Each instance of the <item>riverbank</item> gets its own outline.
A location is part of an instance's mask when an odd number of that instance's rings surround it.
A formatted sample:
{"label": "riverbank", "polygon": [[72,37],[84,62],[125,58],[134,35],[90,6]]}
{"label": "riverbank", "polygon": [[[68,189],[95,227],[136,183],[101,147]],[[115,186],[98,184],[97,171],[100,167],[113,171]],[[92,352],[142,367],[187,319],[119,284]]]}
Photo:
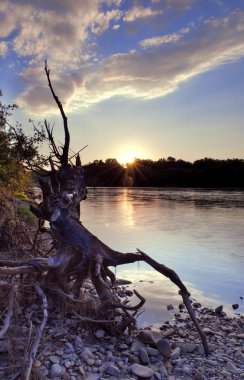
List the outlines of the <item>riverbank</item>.
{"label": "riverbank", "polygon": [[[174,323],[164,323],[158,331],[152,327],[127,331],[123,335],[111,336],[102,325],[93,331],[90,326],[74,316],[56,314],[54,305],[49,304],[48,311],[49,317],[36,358],[34,362],[32,379],[39,380],[60,379],[69,380],[138,379],[199,380],[244,379],[244,316],[229,317],[219,308],[215,310],[206,308],[195,302],[195,311],[202,327],[208,339],[211,354],[206,357],[198,335],[188,315],[180,305],[180,311],[176,313]],[[19,331],[19,340],[15,350],[15,357],[9,357],[10,349],[6,339],[0,343],[0,359],[1,363],[0,372],[1,378],[8,379],[18,378],[13,376],[21,365],[26,348],[21,339],[21,331],[27,328],[26,321],[31,318],[35,329],[35,323],[39,324],[43,313],[37,303],[24,309],[20,309],[17,324],[22,327]],[[90,292],[89,285],[85,291]],[[8,355],[9,366],[6,365]],[[119,292],[123,288],[118,288]]]}

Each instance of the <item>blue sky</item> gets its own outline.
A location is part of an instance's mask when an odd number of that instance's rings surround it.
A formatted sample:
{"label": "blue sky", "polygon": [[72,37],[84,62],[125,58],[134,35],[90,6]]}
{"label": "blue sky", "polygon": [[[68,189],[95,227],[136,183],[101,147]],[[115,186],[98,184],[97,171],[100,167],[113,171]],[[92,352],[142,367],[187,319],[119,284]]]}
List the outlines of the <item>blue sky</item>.
{"label": "blue sky", "polygon": [[41,122],[46,118],[55,125],[56,140],[62,140],[62,123],[48,88],[44,70],[44,60],[48,59],[53,85],[63,104],[69,119],[72,149],[76,151],[85,145],[89,145],[81,154],[84,163],[97,159],[116,158],[121,162],[132,156],[155,159],[171,156],[191,161],[205,157],[220,158],[244,158],[244,0],[236,0],[52,0],[0,0],[0,85],[6,102],[17,102],[20,108],[15,116],[29,132],[28,118]]}

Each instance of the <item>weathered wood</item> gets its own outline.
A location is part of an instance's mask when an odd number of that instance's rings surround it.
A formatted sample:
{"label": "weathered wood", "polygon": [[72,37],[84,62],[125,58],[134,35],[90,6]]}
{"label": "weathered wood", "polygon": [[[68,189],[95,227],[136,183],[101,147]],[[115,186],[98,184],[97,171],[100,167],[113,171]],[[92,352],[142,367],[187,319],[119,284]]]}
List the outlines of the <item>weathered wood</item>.
{"label": "weathered wood", "polygon": [[[13,277],[12,281],[21,281],[20,277],[25,277],[25,284],[29,282],[35,289],[42,301],[43,309],[43,319],[32,345],[24,367],[22,378],[27,380],[30,376],[33,361],[35,357],[47,319],[47,296],[58,294],[73,305],[82,305],[82,300],[79,299],[80,291],[83,282],[88,278],[92,281],[103,309],[108,311],[109,318],[98,319],[81,316],[81,320],[92,323],[103,323],[115,326],[111,321],[111,309],[119,309],[123,314],[122,322],[117,326],[120,331],[135,323],[134,314],[129,314],[129,310],[136,312],[143,306],[145,299],[137,291],[133,291],[139,299],[139,303],[133,306],[123,304],[113,290],[116,277],[109,268],[140,261],[144,261],[158,272],[170,279],[179,289],[184,303],[202,341],[206,355],[210,354],[206,337],[196,317],[189,299],[190,295],[187,289],[176,272],[155,260],[139,249],[135,252],[122,253],[109,247],[90,232],[80,221],[80,202],[86,199],[87,192],[84,177],[84,173],[79,155],[76,156],[76,165],[72,164],[69,155],[70,138],[67,119],[62,105],[53,88],[50,77],[50,71],[45,62],[45,71],[51,92],[62,116],[65,139],[63,148],[57,148],[53,134],[53,130],[45,120],[45,124],[51,152],[49,160],[51,170],[45,178],[39,178],[43,197],[42,202],[38,205],[30,207],[31,211],[42,221],[41,226],[44,220],[49,221],[53,255],[41,258],[39,257],[21,261],[5,260],[0,260],[0,274]],[[2,338],[9,325],[9,321],[13,312],[13,305],[14,289],[10,295],[7,315],[1,335]]]}

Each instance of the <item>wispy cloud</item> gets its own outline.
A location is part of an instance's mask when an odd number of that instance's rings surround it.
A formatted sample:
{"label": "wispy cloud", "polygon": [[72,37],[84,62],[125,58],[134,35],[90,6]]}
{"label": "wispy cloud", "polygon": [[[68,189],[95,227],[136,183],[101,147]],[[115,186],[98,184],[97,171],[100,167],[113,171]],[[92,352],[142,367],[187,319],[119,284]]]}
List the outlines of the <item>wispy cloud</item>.
{"label": "wispy cloud", "polygon": [[163,13],[163,11],[161,10],[155,10],[150,7],[146,7],[146,8],[139,6],[134,6],[134,7],[130,9],[125,13],[124,20],[126,22],[132,22],[138,19],[142,19],[148,17],[155,16]]}
{"label": "wispy cloud", "polygon": [[[29,112],[43,114],[57,111],[52,103],[43,69],[44,58],[48,59],[51,68],[56,90],[67,110],[71,111],[94,104],[117,95],[130,96],[145,99],[150,99],[165,95],[175,90],[185,80],[224,63],[236,60],[244,56],[244,12],[237,11],[222,18],[210,18],[201,22],[197,21],[193,28],[182,28],[177,32],[157,35],[153,37],[134,40],[134,45],[128,43],[128,49],[124,48],[122,55],[113,39],[115,35],[123,35],[123,23],[127,26],[135,20],[146,21],[153,16],[162,15],[162,19],[167,16],[167,9],[171,8],[182,10],[194,4],[194,0],[179,0],[151,1],[151,7],[138,6],[139,2],[130,2],[130,8],[123,9],[121,0],[44,0],[40,1],[36,0],[2,0],[0,4],[0,38],[4,39],[0,44],[0,55],[4,56],[13,52],[20,57],[25,57],[29,64],[21,73],[25,89],[19,96],[18,103],[26,107]],[[114,43],[113,47],[107,46],[107,55],[99,56],[97,40],[105,31]]]}
{"label": "wispy cloud", "polygon": [[[61,67],[66,66],[74,68],[83,61],[86,61],[89,54],[89,45],[91,38],[91,33],[94,35],[100,34],[109,28],[110,22],[118,20],[123,14],[116,7],[112,9],[103,12],[100,8],[101,2],[98,0],[89,1],[85,0],[48,0],[39,1],[35,0],[26,0],[23,2],[16,0],[4,0],[1,4],[0,11],[1,20],[0,27],[0,37],[5,38],[14,33],[11,42],[12,48],[19,56],[32,57],[32,62],[41,62],[44,58],[48,58],[53,67]],[[119,4],[119,1],[109,3],[115,3]]]}
{"label": "wispy cloud", "polygon": [[142,47],[153,47],[168,43],[176,42],[180,40],[184,35],[184,34],[188,33],[190,29],[188,28],[183,28],[177,33],[168,34],[145,39],[139,42]]}
{"label": "wispy cloud", "polygon": [[[137,97],[145,99],[150,99],[163,96],[175,90],[184,81],[194,76],[224,63],[236,60],[244,56],[244,12],[238,12],[225,19],[212,19],[202,24],[200,28],[190,35],[180,46],[172,45],[171,49],[164,49],[162,45],[153,50],[132,51],[125,54],[114,54],[99,64],[90,66],[82,70],[77,70],[75,74],[71,75],[56,74],[55,85],[62,100],[70,111],[83,106],[87,106],[118,95]],[[54,111],[50,107],[50,99],[47,94],[48,90],[44,84],[45,80],[43,72],[37,72],[31,73],[27,70],[24,74],[25,80],[29,80],[32,85],[19,97],[19,102],[36,112],[45,111]],[[36,81],[40,75],[43,80]],[[39,83],[34,88],[33,83]]]}
{"label": "wispy cloud", "polygon": [[3,57],[7,54],[8,48],[7,43],[3,41],[1,42],[0,43],[0,56],[4,56]]}

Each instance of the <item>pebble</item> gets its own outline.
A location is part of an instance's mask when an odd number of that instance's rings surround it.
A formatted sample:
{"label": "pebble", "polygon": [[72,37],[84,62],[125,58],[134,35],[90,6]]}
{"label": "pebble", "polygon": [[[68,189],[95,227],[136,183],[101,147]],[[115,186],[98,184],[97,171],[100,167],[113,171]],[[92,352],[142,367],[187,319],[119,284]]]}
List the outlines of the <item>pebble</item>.
{"label": "pebble", "polygon": [[132,373],[139,377],[145,378],[149,378],[153,376],[154,375],[154,371],[150,368],[136,363],[132,365],[131,368]]}
{"label": "pebble", "polygon": [[181,353],[181,351],[180,347],[177,347],[171,352],[170,357],[171,360],[178,359]]}
{"label": "pebble", "polygon": [[85,347],[81,354],[82,359],[85,360],[90,359],[88,358],[93,359],[94,359],[94,355],[93,354],[89,348]]}
{"label": "pebble", "polygon": [[54,378],[60,376],[62,372],[62,369],[60,365],[58,364],[52,364],[51,369],[51,378]]}
{"label": "pebble", "polygon": [[221,314],[221,313],[223,310],[223,305],[221,305],[215,308],[215,313],[217,314]]}
{"label": "pebble", "polygon": [[238,370],[237,369],[234,365],[229,359],[227,362],[227,370],[228,370],[234,374],[238,374]]}
{"label": "pebble", "polygon": [[59,364],[60,358],[56,356],[49,356],[49,360],[53,363],[55,364]]}
{"label": "pebble", "polygon": [[[91,333],[80,325],[73,327],[63,327],[60,334],[56,333],[54,338],[50,340],[48,348],[34,361],[33,365],[43,377],[56,380],[78,380],[82,379],[91,380],[114,380],[118,379],[131,380],[142,378],[153,380],[240,380],[244,380],[244,356],[243,339],[244,317],[238,314],[233,318],[223,315],[223,305],[211,309],[194,306],[201,326],[207,337],[210,349],[210,355],[206,358],[201,341],[197,332],[194,328],[187,313],[183,312],[176,314],[174,324],[164,323],[158,332],[153,327],[130,331],[121,336],[110,336],[107,331],[100,328]],[[47,326],[47,334],[51,334],[57,328],[58,320],[51,320],[51,324]],[[7,344],[5,340],[0,339],[0,348]],[[67,321],[72,325],[74,320],[68,317]],[[126,293],[126,288],[121,290]]]}
{"label": "pebble", "polygon": [[101,329],[100,329],[96,331],[95,334],[96,338],[100,339],[104,337],[105,333],[105,331]]}
{"label": "pebble", "polygon": [[42,364],[40,360],[35,360],[33,364],[35,366],[33,367],[37,367],[36,368],[41,366]]}
{"label": "pebble", "polygon": [[120,370],[115,366],[111,364],[112,365],[108,365],[105,372],[110,375],[112,376],[119,377],[120,375]]}
{"label": "pebble", "polygon": [[159,350],[151,347],[146,347],[146,350],[149,356],[157,356],[161,353],[158,351]]}
{"label": "pebble", "polygon": [[171,353],[171,348],[169,343],[168,340],[164,339],[160,339],[157,343],[157,348],[160,353],[165,357],[169,357]]}
{"label": "pebble", "polygon": [[158,340],[162,339],[161,338],[161,334],[159,332],[151,330],[141,330],[138,335],[138,339],[142,341],[144,343],[152,344],[156,345]]}
{"label": "pebble", "polygon": [[139,348],[144,348],[146,347],[144,343],[140,341],[136,340],[134,342],[133,340],[130,350],[131,354],[132,353],[139,351]]}
{"label": "pebble", "polygon": [[138,352],[139,353],[139,357],[142,364],[148,364],[149,362],[149,358],[147,350],[144,348],[140,348]]}

